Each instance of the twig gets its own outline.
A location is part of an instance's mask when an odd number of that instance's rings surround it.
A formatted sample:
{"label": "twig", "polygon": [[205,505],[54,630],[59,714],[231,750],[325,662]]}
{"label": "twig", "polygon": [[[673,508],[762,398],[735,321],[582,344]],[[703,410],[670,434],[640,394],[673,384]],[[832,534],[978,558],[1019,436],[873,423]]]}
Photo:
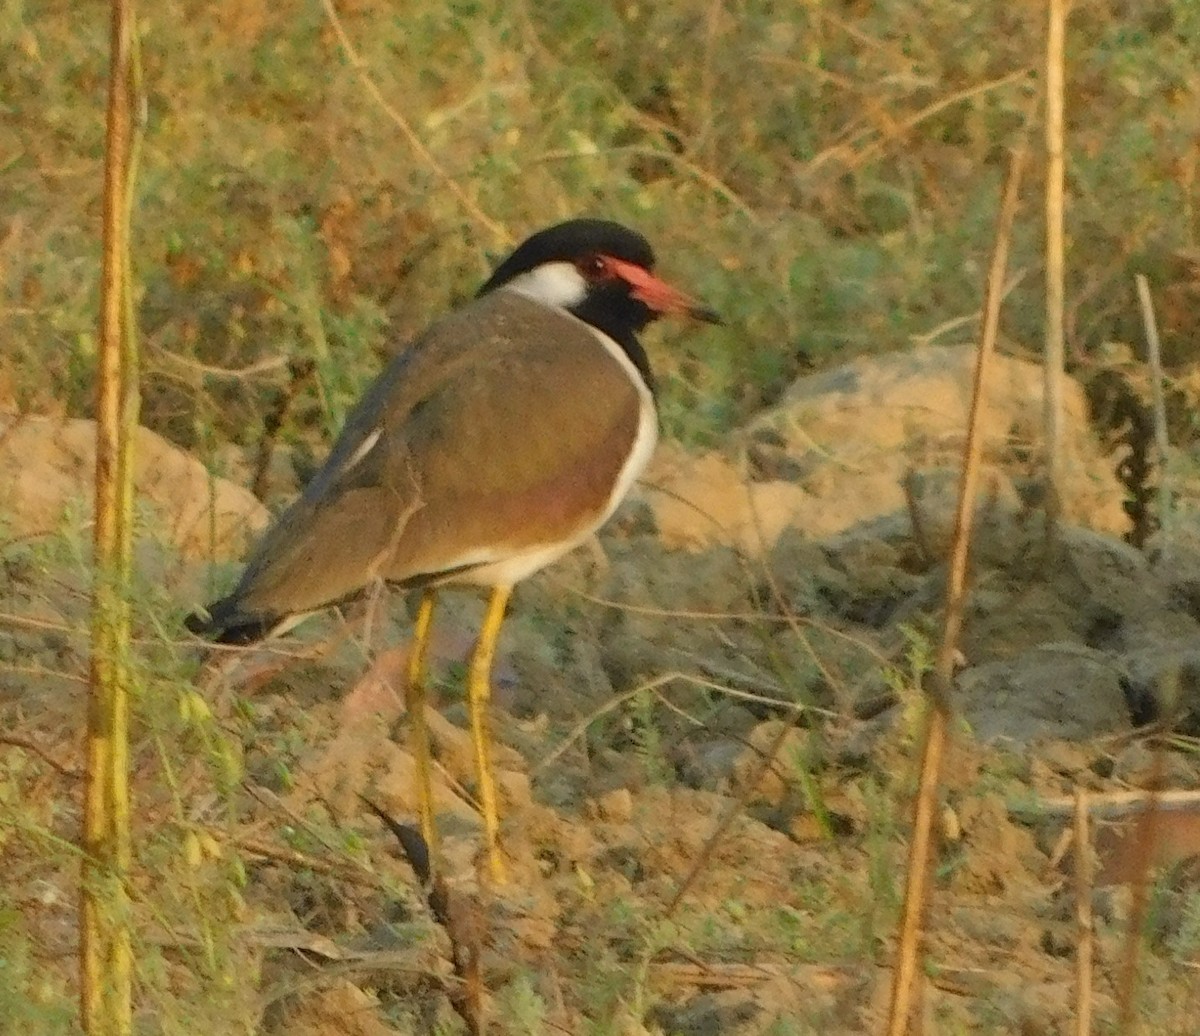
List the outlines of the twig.
{"label": "twig", "polygon": [[[1156,809],[1167,810],[1192,806],[1200,807],[1200,790],[1185,789],[1157,790],[1138,789],[1129,791],[1093,792],[1088,795],[1088,810],[1093,815],[1114,818],[1141,811],[1152,804]],[[1075,796],[1054,796],[1038,800],[1030,810],[1016,809],[1012,812],[1019,814],[1027,813],[1031,816],[1064,815],[1073,812],[1075,805]]]}
{"label": "twig", "polygon": [[535,776],[554,764],[575,742],[585,734],[590,726],[604,715],[618,708],[624,703],[645,693],[654,691],[677,680],[693,683],[702,686],[712,686],[709,682],[679,671],[672,671],[647,680],[603,703],[576,723],[559,744],[536,764],[531,773]]}
{"label": "twig", "polygon": [[648,970],[649,979],[658,987],[696,989],[749,989],[772,982],[787,981],[808,990],[843,990],[861,980],[861,976],[856,969],[838,964],[802,964],[767,961],[759,963],[713,962],[696,959],[681,961],[651,961]]}
{"label": "twig", "polygon": [[342,882],[387,892],[390,887],[384,879],[368,870],[361,862],[350,858],[350,864],[330,862],[289,847],[280,847],[255,839],[238,836],[231,837],[220,828],[208,827],[207,831],[218,843],[225,841],[241,852],[267,862],[293,869],[302,869],[325,875]]}
{"label": "twig", "polygon": [[670,919],[709,861],[716,847],[736,817],[741,814],[751,796],[768,770],[773,767],[776,759],[800,714],[797,710],[791,717],[780,724],[779,731],[764,751],[753,774],[745,781],[737,797],[719,820],[713,832],[702,847],[691,868],[680,884],[666,907],[664,920]]}
{"label": "twig", "polygon": [[1150,370],[1155,438],[1159,467],[1159,527],[1166,538],[1169,515],[1170,497],[1167,462],[1169,454],[1169,444],[1163,382],[1160,341],[1152,298],[1147,278],[1139,273],[1135,279],[1147,345],[1147,359]]}
{"label": "twig", "polygon": [[701,163],[705,166],[713,165],[714,144],[713,140],[714,114],[714,95],[716,91],[716,77],[713,70],[714,57],[721,36],[725,14],[723,0],[711,0],[705,19],[703,55],[700,72],[700,82],[696,107],[699,127],[698,138],[691,142],[691,150],[699,156]]}
{"label": "twig", "polygon": [[[918,334],[914,333],[908,336],[910,343],[917,347],[923,347],[931,345],[939,338],[963,326],[974,324],[981,319],[982,311],[976,311],[972,313],[948,319],[929,330]],[[1003,290],[1003,296],[1005,300],[1024,280],[1029,270],[1023,268],[1014,273],[1008,280]]]}
{"label": "twig", "polygon": [[193,372],[210,377],[234,380],[244,380],[287,367],[291,361],[285,355],[269,356],[239,368],[231,368],[207,364],[174,352],[159,345],[155,351],[159,357],[164,358]]}
{"label": "twig", "polygon": [[[751,625],[758,623],[786,623],[790,620],[785,616],[762,610],[728,611],[692,610],[639,605],[601,596],[578,589],[566,578],[556,577],[551,571],[545,578],[558,589],[571,594],[588,603],[604,608],[625,613],[686,622],[736,622]],[[0,612],[0,620],[4,617]]]}
{"label": "twig", "polygon": [[418,827],[397,822],[386,811],[360,794],[359,799],[396,837],[406,858],[412,867],[426,894],[428,906],[434,919],[445,931],[451,945],[451,964],[459,985],[446,989],[451,1003],[465,1023],[471,1036],[481,1036],[486,1030],[486,1015],[481,960],[481,924],[478,906],[470,897],[456,896],[452,899],[444,878],[437,875],[432,871],[430,849]]}
{"label": "twig", "polygon": [[602,717],[618,708],[626,702],[643,694],[651,693],[662,697],[662,688],[676,681],[736,700],[771,709],[786,710],[797,715],[804,713],[832,718],[835,714],[825,709],[800,703],[791,702],[743,690],[679,670],[674,670],[651,678],[605,701],[576,723],[557,745],[531,768],[531,776],[536,777],[556,762],[577,741],[585,734],[590,726]]}
{"label": "twig", "polygon": [[41,666],[26,666],[3,663],[0,667],[0,671],[19,674],[41,678],[60,679],[74,684],[88,685],[89,681],[87,675],[60,670],[56,670]]}
{"label": "twig", "polygon": [[61,775],[72,780],[83,780],[84,774],[65,765],[60,763],[51,756],[48,751],[30,739],[9,735],[0,735],[0,745],[6,745],[29,751],[36,755]]}
{"label": "twig", "polygon": [[[768,224],[736,190],[713,172],[704,168],[668,146],[659,149],[635,146],[605,149],[604,153],[619,153],[656,159],[672,164],[706,187],[744,217],[749,225],[762,230]],[[631,102],[626,95],[615,83],[598,78],[594,82],[610,95],[619,114],[650,134],[665,141],[679,137],[682,128],[650,114]],[[532,14],[527,3],[521,3],[516,6],[523,25],[527,49],[539,54],[541,59],[561,69],[569,69],[573,80],[578,81],[580,71],[577,66],[557,54],[544,40],[538,30],[539,23]],[[577,151],[559,150],[531,157],[529,161],[574,160],[580,157]],[[695,144],[689,144],[687,151],[695,151]]]}
{"label": "twig", "polygon": [[1046,530],[1048,547],[1054,543],[1062,504],[1062,428],[1064,356],[1064,52],[1066,0],[1050,0],[1046,58],[1046,105],[1045,142],[1047,157],[1045,192],[1046,274],[1046,310],[1043,413],[1046,469]]}
{"label": "twig", "polygon": [[368,67],[355,48],[344,28],[331,0],[320,0],[348,63],[360,79],[368,93],[393,122],[421,161],[425,163],[458,200],[469,215],[480,225],[486,228],[500,244],[509,245],[513,243],[512,237],[504,227],[487,215],[446,170],[426,146],[407,119],[387,100],[370,75]]}
{"label": "twig", "polygon": [[[878,134],[879,138],[851,155],[846,164],[850,169],[859,169],[878,156],[883,156],[892,143],[904,140],[909,133],[919,125],[946,109],[984,93],[1005,87],[1029,78],[1032,71],[1031,67],[1022,67],[995,79],[972,85],[953,92],[930,103],[883,131],[874,125],[862,131],[859,136],[871,133]],[[830,147],[805,164],[806,170],[813,170],[832,152],[839,149]],[[851,147],[857,141],[849,141]]]}
{"label": "twig", "polygon": [[926,564],[931,564],[934,559],[931,540],[927,533],[924,515],[920,505],[918,489],[919,481],[917,472],[910,466],[906,471],[901,483],[904,494],[911,527],[911,539],[917,546]]}
{"label": "twig", "polygon": [[23,628],[38,629],[73,635],[79,637],[87,636],[87,631],[79,626],[61,622],[56,622],[10,612],[0,611],[0,623],[17,626]]}
{"label": "twig", "polygon": [[923,923],[926,910],[935,813],[950,712],[950,698],[958,636],[964,613],[966,564],[982,448],[982,422],[987,374],[997,335],[1012,225],[1015,217],[1026,150],[1023,140],[1011,156],[998,218],[995,243],[986,286],[981,338],[978,350],[947,583],[945,620],[931,687],[927,688],[929,707],[907,870],[907,879],[889,1013],[888,1036],[901,1036],[907,1031],[914,998]]}
{"label": "twig", "polygon": [[1075,903],[1077,926],[1076,987],[1076,1013],[1075,1036],[1090,1036],[1092,1012],[1092,980],[1094,949],[1094,930],[1092,910],[1093,870],[1089,830],[1088,795],[1083,787],[1077,786],[1075,792],[1074,826],[1075,866]]}
{"label": "twig", "polygon": [[316,372],[316,364],[311,358],[294,359],[288,363],[288,381],[280,390],[274,404],[263,419],[263,433],[258,445],[253,476],[251,480],[251,492],[259,499],[264,499],[267,487],[267,477],[272,456],[281,430],[300,391]]}

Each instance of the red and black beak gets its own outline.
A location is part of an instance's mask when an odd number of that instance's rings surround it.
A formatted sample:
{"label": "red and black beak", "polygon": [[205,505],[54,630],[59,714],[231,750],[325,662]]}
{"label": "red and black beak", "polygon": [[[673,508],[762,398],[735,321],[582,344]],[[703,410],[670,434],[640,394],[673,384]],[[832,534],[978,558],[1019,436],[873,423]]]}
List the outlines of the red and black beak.
{"label": "red and black beak", "polygon": [[704,322],[719,325],[723,323],[721,318],[713,309],[676,288],[639,265],[611,257],[605,257],[612,271],[631,287],[631,296],[643,303],[657,314],[682,314]]}

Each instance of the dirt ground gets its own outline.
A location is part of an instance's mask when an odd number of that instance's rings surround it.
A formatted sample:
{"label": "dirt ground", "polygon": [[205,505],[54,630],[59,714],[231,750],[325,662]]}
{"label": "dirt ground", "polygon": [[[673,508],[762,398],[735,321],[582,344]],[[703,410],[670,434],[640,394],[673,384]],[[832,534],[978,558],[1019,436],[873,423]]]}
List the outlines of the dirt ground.
{"label": "dirt ground", "polygon": [[[136,873],[133,880],[140,1031],[372,1036],[469,1031],[473,1019],[500,1033],[855,1034],[879,1031],[887,1008],[923,722],[923,693],[940,631],[953,479],[945,473],[957,450],[944,407],[916,430],[910,400],[954,399],[910,378],[946,377],[943,359],[897,358],[892,369],[821,375],[837,402],[798,386],[791,405],[760,421],[725,459],[665,451],[646,486],[593,544],[518,587],[501,639],[491,711],[510,883],[482,881],[479,822],[461,682],[483,602],[468,593],[443,593],[435,629],[429,724],[436,762],[439,885],[431,896],[392,825],[413,823],[416,794],[404,699],[410,605],[397,594],[376,602],[368,639],[361,605],[307,622],[293,636],[253,650],[211,651],[181,633],[180,616],[232,575],[232,564],[195,559],[196,506],[159,484],[172,463],[197,490],[234,508],[241,490],[197,478],[186,458],[156,467],[136,555],[134,751]],[[1194,1033],[1200,987],[1200,550],[1181,521],[1139,552],[1112,528],[1121,490],[1085,426],[1073,426],[1084,469],[1072,519],[1048,542],[1042,510],[1022,492],[1023,366],[1010,362],[988,486],[979,504],[925,950],[920,1032],[1054,1034],[1074,1031],[1077,854],[1069,836],[1076,789],[1091,800],[1097,1032],[1114,1031],[1139,874],[1151,873],[1140,942],[1138,1015],[1145,1033]],[[69,506],[56,531],[32,528],[0,538],[0,854],[7,878],[0,924],[0,1010],[12,1033],[72,1032],[80,772],[89,573],[84,519]],[[9,462],[52,454],[60,472],[87,468],[60,434],[42,450],[9,451]],[[852,444],[845,430],[855,378],[877,420]],[[1163,791],[1151,838],[1134,791]],[[222,556],[237,556],[235,512],[223,513]],[[23,484],[45,496],[69,494],[58,479],[27,476]],[[250,498],[245,519],[260,524],[262,506]]]}
{"label": "dirt ground", "polygon": [[[203,660],[192,645],[163,648],[196,682],[157,707],[174,712],[211,708],[212,731],[193,724],[164,756],[152,744],[175,719],[147,718],[136,733],[140,841],[183,885],[143,878],[139,931],[170,976],[199,951],[182,935],[224,921],[219,953],[232,972],[216,1022],[225,1031],[337,1034],[462,1031],[454,953],[474,952],[493,1032],[718,1033],[877,1032],[886,1005],[920,729],[917,686],[929,663],[944,572],[900,521],[818,544],[789,532],[758,562],[725,547],[690,553],[663,549],[642,516],[518,591],[497,666],[494,717],[512,884],[496,889],[478,881],[479,833],[459,683],[479,602],[447,593],[436,645],[437,698],[429,712],[438,764],[442,870],[458,919],[447,928],[435,919],[394,836],[362,804],[364,795],[398,822],[412,821],[415,801],[402,698],[407,630],[401,601],[391,600],[367,647],[353,618],[316,621],[287,646]],[[1152,783],[1178,790],[1200,789],[1194,730],[1200,716],[1199,557],[1158,567],[1114,539],[1070,529],[1048,556],[1039,521],[1010,514],[981,525],[956,724],[940,823],[942,844],[928,932],[923,1032],[1067,1033],[1074,1008],[1074,887],[1064,802],[1077,785],[1099,796]],[[82,593],[61,556],[54,580],[10,543],[2,570],[4,611],[25,621],[5,627],[4,759],[9,788],[32,813],[0,845],[21,896],[22,925],[48,989],[70,989],[74,870],[31,836],[76,837],[75,785],[29,746],[75,772],[82,668]],[[1163,847],[1142,960],[1144,1032],[1189,1032],[1200,998],[1193,814],[1181,808]],[[1130,821],[1103,820],[1097,838],[1095,1007],[1111,1025],[1131,903],[1124,882],[1137,859]],[[169,598],[199,578],[195,566],[162,554],[155,582]],[[204,1013],[177,975],[170,982],[186,1032]],[[238,760],[222,777],[221,751]],[[170,768],[179,800],[162,787]]]}
{"label": "dirt ground", "polygon": [[[132,666],[133,871],[129,878],[138,1036],[384,1036],[469,1033],[610,1036],[851,1036],[881,1032],[892,978],[929,675],[938,638],[975,326],[998,186],[1018,135],[1036,141],[1045,15],[1041,4],[287,4],[149,6],[140,15],[148,112],[132,236],[143,369]],[[1135,1032],[1200,1033],[1200,489],[1195,461],[1200,260],[1196,247],[1196,4],[1080,4],[1069,26],[1067,346],[1077,372],[1064,391],[1064,527],[1049,541],[1043,527],[1040,366],[1044,305],[1036,171],[1026,186],[987,414],[985,460],[914,1032],[1046,1036],[1075,1032],[1078,893],[1095,920],[1094,1032],[1115,1034],[1129,953],[1139,953]],[[597,541],[517,588],[495,669],[492,717],[510,883],[482,881],[481,836],[461,685],[482,602],[448,593],[439,611],[429,723],[435,744],[441,884],[426,889],[410,836],[415,788],[403,683],[411,626],[399,595],[378,603],[368,638],[359,607],[313,619],[288,639],[252,651],[209,651],[182,631],[182,616],[226,585],[247,543],[326,448],[342,411],[393,347],[472,290],[506,235],[581,210],[635,214],[670,270],[727,318],[695,343],[685,328],[648,343],[662,387],[664,439],[714,445],[696,456],[664,442],[648,480]],[[0,1036],[63,1036],[75,1023],[82,735],[87,688],[97,239],[108,28],[99,6],[6,3],[3,16],[0,336]],[[1158,516],[1147,377],[1133,275],[1151,284],[1166,366],[1175,499]],[[1081,790],[1091,808],[1090,854],[1071,841],[1072,811]],[[1145,788],[1162,792],[1152,823],[1139,808]]]}

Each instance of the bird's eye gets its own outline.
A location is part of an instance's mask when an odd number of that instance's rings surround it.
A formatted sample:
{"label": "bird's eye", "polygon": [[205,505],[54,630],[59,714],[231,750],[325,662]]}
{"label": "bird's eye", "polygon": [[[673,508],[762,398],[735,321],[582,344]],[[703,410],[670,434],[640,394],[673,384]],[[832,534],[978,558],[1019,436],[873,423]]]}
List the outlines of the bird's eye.
{"label": "bird's eye", "polygon": [[602,279],[610,275],[610,269],[609,264],[605,257],[597,254],[584,257],[577,265],[581,273],[590,280]]}

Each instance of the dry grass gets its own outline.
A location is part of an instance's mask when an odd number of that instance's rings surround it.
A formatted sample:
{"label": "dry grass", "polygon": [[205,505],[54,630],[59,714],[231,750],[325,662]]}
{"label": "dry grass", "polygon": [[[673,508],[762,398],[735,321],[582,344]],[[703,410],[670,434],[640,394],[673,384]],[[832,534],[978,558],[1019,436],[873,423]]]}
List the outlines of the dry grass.
{"label": "dry grass", "polygon": [[[175,440],[216,454],[228,439],[250,445],[260,436],[257,415],[286,383],[287,363],[309,357],[319,370],[283,432],[287,442],[325,438],[382,353],[477,284],[502,236],[516,237],[551,218],[582,211],[611,213],[644,227],[675,274],[726,313],[730,328],[697,344],[656,343],[670,429],[692,440],[712,437],[778,394],[797,370],[832,355],[895,348],[974,308],[1004,150],[1025,119],[1043,27],[1037,5],[961,20],[952,4],[884,5],[845,21],[824,6],[803,6],[785,16],[766,3],[734,12],[697,1],[585,10],[553,2],[487,14],[459,5],[415,7],[404,22],[371,4],[343,10],[340,22],[363,63],[352,67],[320,6],[161,6],[143,17],[151,118],[139,204],[140,315],[147,339],[146,419]],[[0,27],[15,55],[0,83],[15,117],[1,134],[5,298],[0,329],[15,359],[5,391],[26,406],[88,411],[95,305],[98,124],[78,101],[103,80],[101,22],[14,9]],[[1077,101],[1072,125],[1073,247],[1103,262],[1071,272],[1067,342],[1076,357],[1137,327],[1110,289],[1128,290],[1130,265],[1144,266],[1156,282],[1196,230],[1164,215],[1180,210],[1195,131],[1186,4],[1168,20],[1148,14],[1114,18],[1101,2],[1080,5],[1074,23],[1071,88]],[[1025,279],[1008,300],[1012,341],[1030,346],[1041,338],[1038,279]],[[1027,227],[1013,244],[1015,269],[1040,268],[1040,242]],[[410,126],[408,140],[378,98]]]}
{"label": "dry grass", "polygon": [[[349,6],[172,3],[142,14],[150,109],[135,246],[147,349],[147,421],[219,468],[262,439],[261,412],[283,415],[271,434],[298,459],[320,448],[390,344],[471,291],[498,247],[551,218],[591,210],[638,223],[658,245],[669,269],[726,315],[729,328],[696,347],[657,341],[667,430],[689,441],[709,441],[778,395],[799,370],[837,355],[895,348],[943,333],[972,312],[1006,150],[1026,125],[1042,28],[1040,4],[971,12],[950,0],[856,10],[683,0],[655,5],[510,4],[501,12],[467,3],[394,7],[368,1]],[[330,980],[298,961],[336,961],[397,1025],[453,1032],[429,990],[446,990],[434,925],[371,838],[315,793],[301,812],[277,796],[305,780],[300,761],[324,731],[301,704],[273,699],[269,717],[248,702],[218,721],[193,687],[196,663],[170,637],[170,579],[136,593],[138,876],[132,888],[141,1030],[177,1033],[286,1030],[292,1006]],[[557,907],[577,920],[559,936],[548,977],[525,957],[497,993],[498,1011],[511,1031],[632,1032],[663,1021],[672,986],[756,990],[775,1011],[776,1032],[800,1031],[793,986],[830,994],[829,1002],[802,1005],[824,1032],[862,1020],[863,979],[889,960],[882,945],[896,929],[902,839],[895,823],[911,791],[903,774],[853,773],[792,759],[793,778],[819,814],[849,789],[854,839],[829,837],[786,878],[771,871],[777,842],[742,842],[738,810],[722,817],[698,858],[718,857],[714,892],[699,867],[625,905],[608,875],[556,874]],[[1073,248],[1099,261],[1067,265],[1065,342],[1072,361],[1086,371],[1106,340],[1128,335],[1136,310],[1113,299],[1134,266],[1189,303],[1176,256],[1195,246],[1194,177],[1200,133],[1199,23],[1187,0],[1143,13],[1096,0],[1077,5],[1069,58],[1068,159]],[[0,128],[0,335],[13,362],[0,371],[0,404],[89,414],[95,353],[99,128],[92,115],[105,61],[98,14],[9,5],[0,12],[0,39],[13,55],[0,73],[9,122]],[[77,862],[71,719],[39,717],[37,738],[8,738],[0,762],[0,846],[10,895],[0,901],[0,1015],[25,1033],[70,1032],[70,905]],[[945,1025],[999,1026],[1012,1021],[1002,956],[930,976]],[[1041,302],[1028,271],[1042,266],[1041,241],[1018,225],[1006,344],[1018,349],[1040,338]],[[4,564],[41,566],[64,583],[45,595],[73,600],[91,573],[71,535],[5,550]],[[1079,1002],[1092,1010],[1090,954],[1113,960],[1115,920],[1092,942],[1084,824],[1078,822]],[[1151,991],[1173,988],[1200,938],[1182,923],[1142,954]],[[355,952],[336,941],[401,907],[407,943],[402,953]],[[935,962],[954,962],[972,904],[955,903],[926,933]],[[1185,304],[1163,316],[1163,351],[1177,367],[1193,360]],[[655,774],[654,706],[688,714],[661,693],[634,715],[647,774]],[[78,680],[78,625],[64,621],[62,667],[45,675]],[[741,882],[729,856],[747,847],[770,880]],[[1023,870],[1019,909],[1036,918],[1047,897]],[[268,933],[248,922],[288,908],[304,925]],[[1050,986],[1071,974],[1047,951],[1038,976]],[[1187,1016],[1185,1006],[1157,1003],[1146,1009],[1162,1025]],[[938,877],[952,884],[975,865],[965,851]],[[1134,903],[1132,948],[1154,903]],[[785,726],[760,769],[776,768]],[[891,746],[911,766],[911,745]]]}

